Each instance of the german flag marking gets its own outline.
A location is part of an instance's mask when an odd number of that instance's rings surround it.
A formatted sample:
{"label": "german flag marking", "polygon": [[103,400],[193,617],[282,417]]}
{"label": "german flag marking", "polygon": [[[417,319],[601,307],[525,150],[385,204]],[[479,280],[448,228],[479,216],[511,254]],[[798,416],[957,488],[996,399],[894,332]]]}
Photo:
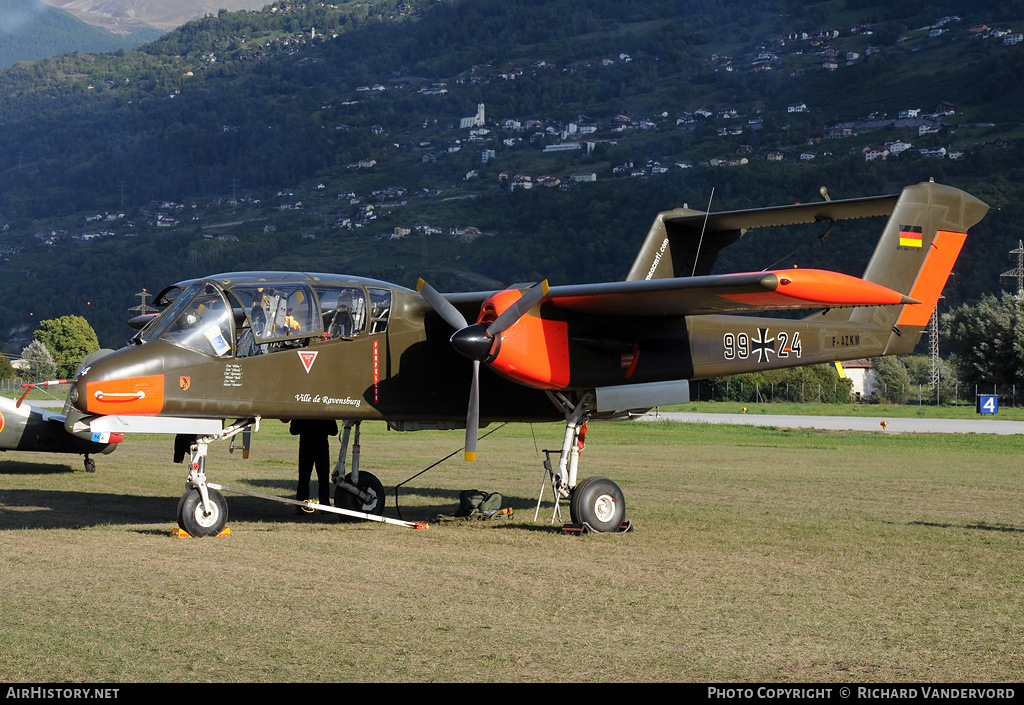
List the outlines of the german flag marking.
{"label": "german flag marking", "polygon": [[905,247],[922,248],[922,226],[900,226],[899,239],[899,247]]}

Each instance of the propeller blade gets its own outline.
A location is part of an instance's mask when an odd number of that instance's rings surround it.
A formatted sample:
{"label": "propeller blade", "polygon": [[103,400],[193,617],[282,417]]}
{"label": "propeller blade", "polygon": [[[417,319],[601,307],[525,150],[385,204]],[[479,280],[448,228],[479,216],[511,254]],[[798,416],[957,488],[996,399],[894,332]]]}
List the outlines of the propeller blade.
{"label": "propeller blade", "polygon": [[420,278],[417,283],[417,290],[436,312],[451,326],[456,330],[460,330],[467,327],[468,323],[463,315],[446,299],[442,296],[431,286],[424,279]]}
{"label": "propeller blade", "polygon": [[473,360],[473,372],[466,426],[465,460],[470,462],[475,461],[479,422],[479,381],[480,361]]}
{"label": "propeller blade", "polygon": [[486,335],[492,338],[513,325],[532,308],[539,303],[546,297],[549,287],[546,279],[525,291],[522,296],[492,322],[486,329]]}

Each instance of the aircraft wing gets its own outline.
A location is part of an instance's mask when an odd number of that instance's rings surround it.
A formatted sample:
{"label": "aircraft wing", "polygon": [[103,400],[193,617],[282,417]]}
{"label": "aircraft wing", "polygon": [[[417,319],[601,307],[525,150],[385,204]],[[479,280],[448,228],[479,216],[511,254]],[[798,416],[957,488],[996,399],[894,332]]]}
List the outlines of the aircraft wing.
{"label": "aircraft wing", "polygon": [[[855,277],[825,270],[809,269],[788,269],[763,272],[557,286],[550,288],[543,304],[575,313],[599,316],[673,316],[825,309],[858,306],[915,304],[919,302],[896,291]],[[445,295],[447,299],[459,308],[476,311],[484,300],[498,292],[475,292]]]}
{"label": "aircraft wing", "polygon": [[792,269],[767,272],[563,286],[551,288],[546,301],[552,306],[576,313],[619,316],[670,316],[781,311],[878,305],[897,305],[918,302],[894,290],[854,277],[824,270]]}

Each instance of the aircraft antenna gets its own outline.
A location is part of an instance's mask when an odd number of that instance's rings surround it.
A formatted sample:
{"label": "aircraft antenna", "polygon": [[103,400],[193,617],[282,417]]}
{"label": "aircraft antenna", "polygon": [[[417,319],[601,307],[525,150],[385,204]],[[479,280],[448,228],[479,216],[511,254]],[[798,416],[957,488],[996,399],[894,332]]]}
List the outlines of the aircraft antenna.
{"label": "aircraft antenna", "polygon": [[[812,243],[815,239],[824,244],[827,240],[833,228],[835,221],[830,219],[826,221],[828,225],[825,231],[811,240],[798,247],[793,251],[761,270],[763,272],[773,268],[780,263],[791,257],[806,246]],[[818,190],[827,203],[832,201],[826,187],[823,186]]]}
{"label": "aircraft antenna", "polygon": [[698,244],[698,245],[694,260],[694,265],[690,276],[694,276],[699,258],[699,254],[709,215],[714,192],[714,187],[712,187],[710,195],[707,209],[705,214],[705,218]]}
{"label": "aircraft antenna", "polygon": [[1024,293],[1024,241],[1019,240],[1018,248],[1010,251],[1010,254],[1017,254],[1017,264],[1016,268],[1008,271],[1001,274],[1000,277],[1016,277],[1017,283],[1017,288],[1016,295],[1020,298]]}
{"label": "aircraft antenna", "polygon": [[158,309],[147,304],[146,299],[151,296],[145,288],[140,292],[138,292],[135,296],[139,297],[140,301],[139,305],[129,308],[128,311],[137,315],[143,315],[149,313],[158,311]]}

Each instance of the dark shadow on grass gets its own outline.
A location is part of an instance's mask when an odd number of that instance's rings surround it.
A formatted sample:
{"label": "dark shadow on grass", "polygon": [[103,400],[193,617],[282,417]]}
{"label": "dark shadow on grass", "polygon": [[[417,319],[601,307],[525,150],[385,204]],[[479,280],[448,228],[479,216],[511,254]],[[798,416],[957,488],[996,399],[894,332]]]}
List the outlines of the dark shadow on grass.
{"label": "dark shadow on grass", "polygon": [[81,456],[75,456],[74,460],[69,459],[68,463],[44,463],[9,460],[0,461],[0,474],[20,475],[27,474],[39,475],[72,473],[78,470],[85,471]]}
{"label": "dark shadow on grass", "polygon": [[174,523],[178,497],[152,497],[53,490],[0,490],[0,529],[39,528],[43,529],[66,528],[80,528],[103,525],[116,525],[155,522],[167,518]]}
{"label": "dark shadow on grass", "polygon": [[[142,496],[122,494],[74,492],[55,490],[2,490],[0,494],[0,530],[79,528],[141,524],[166,524],[168,532],[177,526],[176,513],[180,496]],[[259,522],[271,524],[289,524],[309,521],[309,515],[296,515],[295,506],[241,495],[225,493],[228,503],[229,527],[234,522]],[[325,517],[335,518],[333,514],[322,513],[316,518]],[[142,529],[157,534],[163,534],[162,530]],[[385,515],[394,515],[387,510]]]}
{"label": "dark shadow on grass", "polygon": [[1024,533],[1024,528],[1009,526],[1000,526],[983,523],[969,524],[956,524],[925,522],[910,522],[909,525],[914,526],[923,526],[937,528],[948,528],[965,529],[989,531],[1015,533]]}

